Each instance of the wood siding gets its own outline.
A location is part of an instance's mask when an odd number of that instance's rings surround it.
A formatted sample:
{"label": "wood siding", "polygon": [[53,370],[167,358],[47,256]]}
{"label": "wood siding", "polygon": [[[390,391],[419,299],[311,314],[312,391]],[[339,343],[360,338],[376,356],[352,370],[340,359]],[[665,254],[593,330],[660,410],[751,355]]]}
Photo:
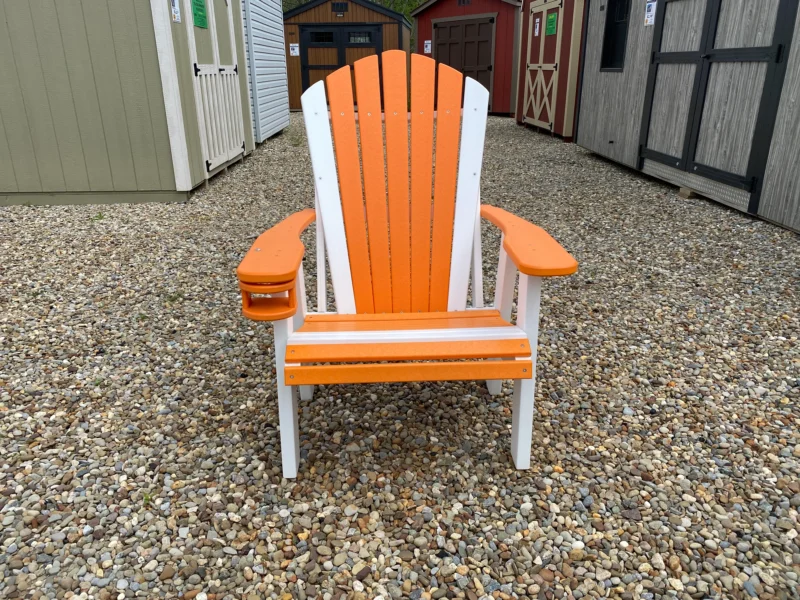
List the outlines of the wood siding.
{"label": "wood siding", "polygon": [[692,94],[692,89],[696,66],[692,64],[664,64],[659,66],[656,78],[652,116],[649,129],[647,148],[678,158],[682,156]]}
{"label": "wood siding", "polygon": [[780,0],[722,0],[714,47],[719,48],[755,47],[769,46],[772,42],[776,22],[777,12]]}
{"label": "wood siding", "polygon": [[494,54],[491,108],[492,112],[505,113],[512,113],[512,83],[513,63],[518,58],[514,53],[514,45],[516,18],[520,8],[502,0],[472,0],[469,5],[459,6],[455,0],[441,0],[415,16],[417,27],[415,53],[424,54],[424,40],[433,40],[433,20],[467,17],[471,15],[497,14],[494,32]]}
{"label": "wood siding", "polygon": [[291,109],[299,109],[302,92],[302,79],[301,58],[298,56],[290,56],[290,44],[295,43],[299,44],[300,40],[299,31],[299,26],[296,25],[286,24],[284,29],[285,37],[285,54],[287,66],[287,77],[289,89],[289,103]]}
{"label": "wood siding", "polygon": [[713,63],[710,72],[695,158],[699,163],[740,175],[746,175],[757,115],[764,87],[767,64],[750,62],[728,63]]}
{"label": "wood siding", "polygon": [[0,0],[0,80],[4,86],[0,98],[0,157],[7,155],[10,159],[1,167],[0,192],[158,191],[175,189],[175,185],[152,20],[149,3],[109,2],[102,0]]}
{"label": "wood siding", "polygon": [[579,113],[579,124],[576,141],[580,145],[597,153],[632,167],[637,167],[640,130],[647,77],[652,47],[653,27],[644,27],[645,1],[632,1],[623,72],[600,72],[600,63],[606,12],[600,9],[606,2],[595,0],[589,3],[585,63]]}
{"label": "wood siding", "polygon": [[706,6],[706,0],[685,0],[669,2],[666,6],[663,34],[662,33],[661,52],[697,51],[700,47]]}
{"label": "wood siding", "polygon": [[769,155],[759,208],[759,215],[800,232],[800,172],[797,167],[800,163],[800,86],[800,13],[799,11],[795,28],[795,35],[789,57],[786,75]]}

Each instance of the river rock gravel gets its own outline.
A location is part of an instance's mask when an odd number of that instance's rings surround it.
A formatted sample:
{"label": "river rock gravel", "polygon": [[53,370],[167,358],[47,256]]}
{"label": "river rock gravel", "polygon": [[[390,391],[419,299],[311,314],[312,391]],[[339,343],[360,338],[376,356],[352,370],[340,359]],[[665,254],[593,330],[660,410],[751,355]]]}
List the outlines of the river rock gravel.
{"label": "river rock gravel", "polygon": [[[797,235],[702,199],[681,200],[675,189],[614,165],[579,148],[497,118],[489,119],[482,198],[542,225],[580,261],[578,274],[544,283],[532,465],[530,471],[514,471],[510,456],[510,381],[499,398],[489,396],[482,382],[392,384],[317,388],[312,401],[301,401],[301,466],[297,481],[281,479],[271,326],[243,319],[233,270],[256,235],[298,209],[313,205],[312,180],[301,120],[293,114],[291,127],[183,204],[1,208],[0,225],[0,598],[366,599],[493,598],[797,598],[800,572],[800,298],[800,240]],[[499,236],[485,227],[486,299],[492,297]],[[311,307],[315,306],[314,231],[305,235],[309,256],[305,264]]]}

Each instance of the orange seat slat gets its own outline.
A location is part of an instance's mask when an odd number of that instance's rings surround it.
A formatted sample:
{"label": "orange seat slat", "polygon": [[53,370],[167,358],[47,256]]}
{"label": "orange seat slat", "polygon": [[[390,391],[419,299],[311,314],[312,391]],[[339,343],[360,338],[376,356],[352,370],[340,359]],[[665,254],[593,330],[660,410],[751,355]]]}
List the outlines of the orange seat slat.
{"label": "orange seat slat", "polygon": [[530,360],[494,360],[492,361],[472,361],[441,363],[408,363],[374,364],[315,365],[309,366],[293,365],[285,367],[285,377],[288,385],[309,385],[355,383],[408,382],[415,381],[443,381],[517,379],[530,379],[532,374],[532,364]]}
{"label": "orange seat slat", "polygon": [[438,83],[436,129],[436,172],[434,184],[433,217],[432,233],[430,311],[447,310],[455,207],[456,182],[459,148],[459,142],[463,77],[461,73],[443,64],[438,65]]}
{"label": "orange seat slat", "polygon": [[392,312],[392,285],[389,242],[389,228],[384,160],[384,149],[380,82],[377,55],[356,61],[354,67],[356,91],[359,104],[359,131],[361,146],[366,217],[369,240],[369,254],[373,291],[373,303],[375,312]]}
{"label": "orange seat slat", "polygon": [[435,88],[435,61],[422,55],[412,54],[411,59],[411,204],[410,212],[411,240],[411,311],[428,311],[430,302],[431,213],[433,142],[433,123]]}
{"label": "orange seat slat", "polygon": [[399,49],[382,53],[382,63],[385,117],[386,154],[388,190],[391,272],[393,307],[394,312],[408,312],[411,307],[410,240],[409,205],[409,175],[407,81],[407,54]]}
{"label": "orange seat slat", "polygon": [[345,228],[356,310],[360,313],[370,313],[374,311],[372,287],[362,189],[358,146],[354,113],[354,102],[350,66],[344,66],[326,78],[328,100],[330,105],[332,130],[335,150],[343,217]]}
{"label": "orange seat slat", "polygon": [[449,342],[358,343],[352,344],[320,344],[296,345],[290,344],[287,348],[287,362],[368,362],[391,361],[432,360],[447,360],[485,358],[510,358],[531,356],[530,344],[524,339],[509,339],[507,340],[492,340]]}

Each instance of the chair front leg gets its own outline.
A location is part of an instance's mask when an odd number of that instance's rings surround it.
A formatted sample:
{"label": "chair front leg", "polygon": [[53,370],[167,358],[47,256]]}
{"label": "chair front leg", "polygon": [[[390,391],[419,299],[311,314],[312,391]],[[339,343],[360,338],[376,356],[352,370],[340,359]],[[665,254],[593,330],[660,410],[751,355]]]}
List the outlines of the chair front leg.
{"label": "chair front leg", "polygon": [[517,469],[530,469],[530,464],[536,376],[537,351],[541,292],[541,278],[520,274],[517,320],[517,325],[525,331],[531,348],[531,356],[532,368],[531,379],[523,379],[515,380],[514,387],[512,409],[512,446],[511,451],[514,462]]}
{"label": "chair front leg", "polygon": [[299,462],[299,439],[297,393],[296,386],[287,385],[285,381],[286,352],[288,339],[293,327],[292,317],[274,322],[275,358],[279,413],[282,464],[283,476],[288,479],[297,478]]}
{"label": "chair front leg", "polygon": [[[517,270],[513,262],[509,258],[503,246],[503,238],[501,237],[498,266],[495,289],[494,304],[495,309],[499,310],[501,318],[509,322],[511,316],[513,303],[514,286],[516,281]],[[502,390],[502,380],[492,380],[486,382],[489,393],[494,396],[499,395]]]}
{"label": "chair front leg", "polygon": [[[305,284],[303,267],[301,263],[297,276],[297,292],[299,304],[297,313],[293,316],[293,326],[295,331],[299,329],[304,323],[308,311],[307,304],[306,288]],[[314,385],[301,385],[299,388],[300,398],[305,401],[313,399],[314,389]]]}

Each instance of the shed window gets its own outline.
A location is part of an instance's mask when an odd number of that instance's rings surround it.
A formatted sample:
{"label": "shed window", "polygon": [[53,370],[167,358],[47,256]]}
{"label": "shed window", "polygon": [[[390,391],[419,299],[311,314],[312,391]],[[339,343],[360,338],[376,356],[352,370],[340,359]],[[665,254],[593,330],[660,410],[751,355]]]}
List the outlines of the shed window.
{"label": "shed window", "polygon": [[337,13],[343,13],[348,11],[348,2],[332,2],[331,4],[332,8],[332,12]]}
{"label": "shed window", "polygon": [[624,66],[625,53],[630,13],[630,0],[607,0],[606,9],[606,19],[601,61],[601,69],[614,70],[622,70]]}
{"label": "shed window", "polygon": [[471,4],[471,0],[458,0],[457,5],[460,6],[467,6]]}
{"label": "shed window", "polygon": [[349,44],[372,44],[372,39],[371,32],[349,32]]}
{"label": "shed window", "polygon": [[332,31],[319,31],[315,32],[311,32],[311,43],[328,43],[332,44],[334,41],[334,36]]}

